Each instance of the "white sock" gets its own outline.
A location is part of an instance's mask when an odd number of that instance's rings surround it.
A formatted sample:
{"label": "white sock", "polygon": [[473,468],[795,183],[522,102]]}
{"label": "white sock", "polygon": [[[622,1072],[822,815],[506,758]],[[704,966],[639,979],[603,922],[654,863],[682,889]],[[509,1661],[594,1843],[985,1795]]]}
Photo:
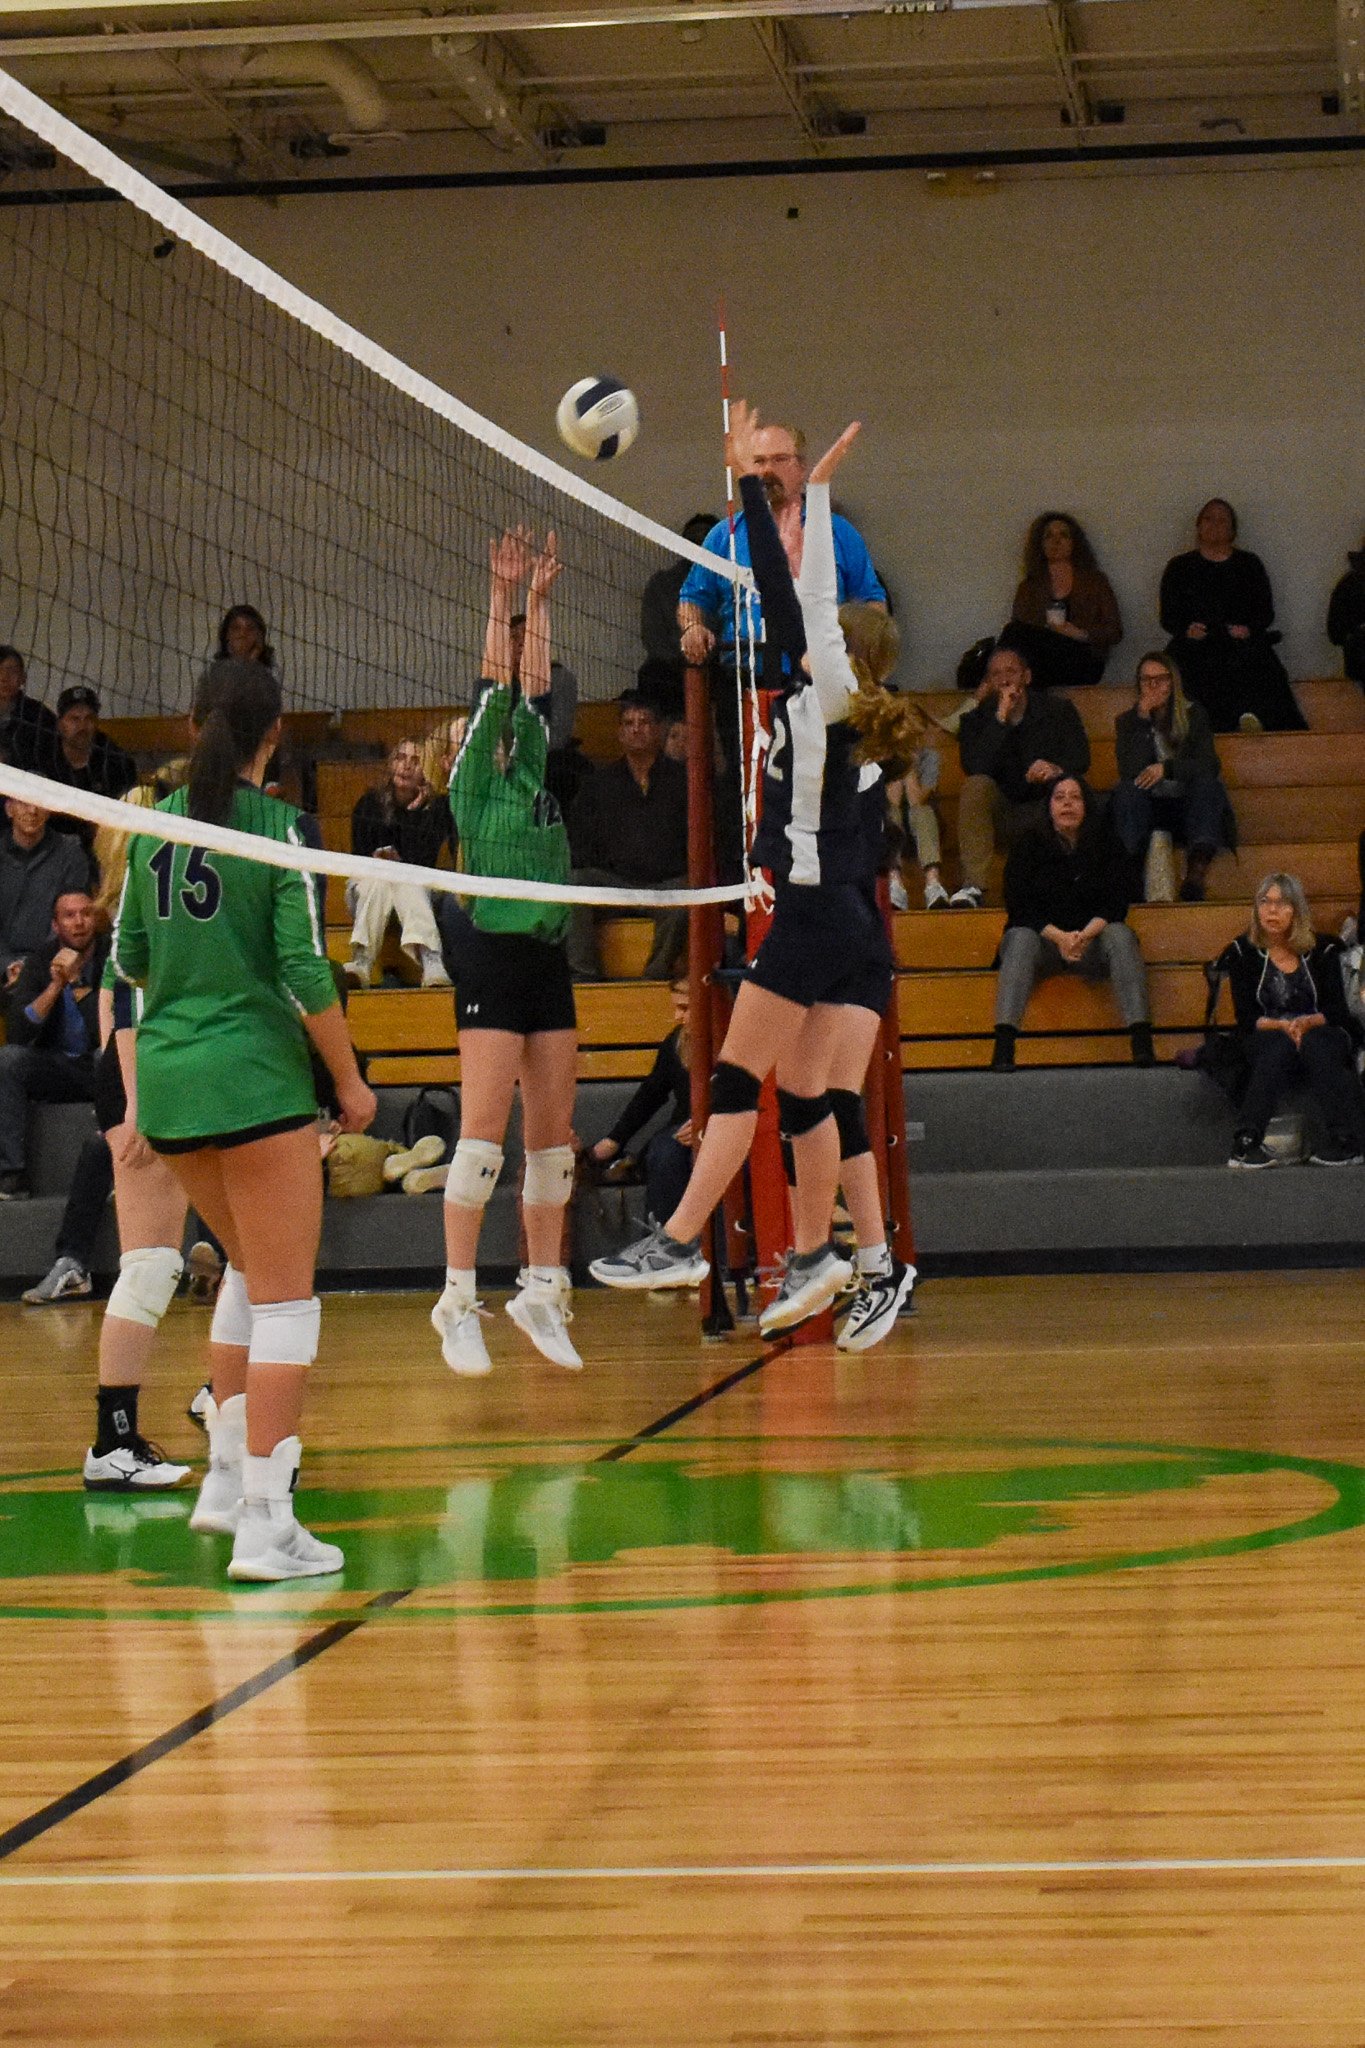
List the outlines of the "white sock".
{"label": "white sock", "polygon": [[865,1276],[888,1277],[891,1271],[891,1260],[887,1244],[883,1241],[878,1244],[858,1247],[857,1266],[859,1273]]}
{"label": "white sock", "polygon": [[477,1278],[475,1269],[458,1269],[447,1267],[445,1283],[447,1292],[452,1292],[471,1297],[476,1293]]}

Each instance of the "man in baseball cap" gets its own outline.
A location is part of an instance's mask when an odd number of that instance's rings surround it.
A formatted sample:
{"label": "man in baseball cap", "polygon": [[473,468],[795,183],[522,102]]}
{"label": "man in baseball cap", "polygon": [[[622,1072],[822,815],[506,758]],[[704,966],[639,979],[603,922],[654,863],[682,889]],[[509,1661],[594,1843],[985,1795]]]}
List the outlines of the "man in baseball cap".
{"label": "man in baseball cap", "polygon": [[[91,685],[79,682],[63,689],[57,700],[56,738],[49,759],[39,762],[40,771],[71,787],[113,797],[121,797],[138,782],[138,771],[134,759],[98,729],[99,695]],[[51,821],[57,828],[75,833],[89,845],[93,840],[94,828],[79,819],[54,811]]]}

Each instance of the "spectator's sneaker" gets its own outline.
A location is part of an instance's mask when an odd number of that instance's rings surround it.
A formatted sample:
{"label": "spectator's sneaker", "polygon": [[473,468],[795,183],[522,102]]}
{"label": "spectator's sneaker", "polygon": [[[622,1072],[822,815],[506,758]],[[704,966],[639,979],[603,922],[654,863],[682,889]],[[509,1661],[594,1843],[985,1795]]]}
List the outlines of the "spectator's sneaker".
{"label": "spectator's sneaker", "polygon": [[246,1456],[243,1477],[245,1495],[227,1575],[236,1581],[275,1582],[310,1576],[330,1576],[344,1569],[344,1555],[339,1547],[318,1540],[295,1519],[293,1501],[301,1452],[300,1439],[293,1435],[282,1440],[267,1457]]}
{"label": "spectator's sneaker", "polygon": [[421,968],[421,987],[426,988],[437,988],[450,989],[453,985],[445,969],[443,960],[439,951],[428,947],[420,947],[418,951]]}
{"label": "spectator's sneaker", "polygon": [[590,1275],[602,1284],[622,1290],[647,1290],[700,1285],[710,1271],[709,1262],[700,1254],[700,1238],[684,1245],[670,1238],[662,1228],[657,1228],[616,1255],[594,1260],[589,1267]]}
{"label": "spectator's sneaker", "polygon": [[124,1492],[139,1489],[153,1490],[177,1486],[189,1475],[190,1466],[172,1463],[157,1445],[139,1435],[126,1444],[99,1455],[93,1448],[87,1452],[84,1464],[84,1484],[86,1489],[96,1492]]}
{"label": "spectator's sneaker", "polygon": [[25,1200],[29,1198],[29,1190],[25,1175],[20,1171],[0,1173],[0,1200]]}
{"label": "spectator's sneaker", "polygon": [[1241,1132],[1234,1137],[1233,1150],[1227,1162],[1229,1167],[1254,1170],[1273,1167],[1277,1162],[1262,1142],[1251,1133]]}
{"label": "spectator's sneaker", "polygon": [[448,1286],[432,1310],[431,1319],[433,1328],[440,1339],[443,1358],[449,1369],[461,1376],[485,1376],[491,1372],[492,1366],[480,1325],[489,1313],[473,1297],[467,1298]]}
{"label": "spectator's sneaker", "polygon": [[210,1304],[215,1300],[222,1278],[223,1262],[214,1245],[206,1240],[198,1240],[191,1247],[185,1264],[189,1282],[188,1293],[191,1301],[201,1304]]}
{"label": "spectator's sneaker", "polygon": [[365,949],[353,946],[350,959],[345,963],[343,971],[347,980],[355,987],[364,989],[371,985],[373,963],[370,955]]}
{"label": "spectator's sneaker", "polygon": [[568,1336],[567,1325],[572,1319],[572,1312],[568,1305],[571,1291],[567,1273],[554,1281],[538,1280],[525,1268],[519,1274],[519,1291],[505,1305],[507,1314],[549,1362],[570,1369],[581,1369],[583,1361]]}
{"label": "spectator's sneaker", "polygon": [[66,1299],[87,1298],[93,1293],[90,1273],[71,1255],[60,1255],[43,1280],[22,1294],[22,1301],[29,1305],[43,1305]]}
{"label": "spectator's sneaker", "polygon": [[449,1174],[449,1164],[444,1161],[440,1164],[415,1169],[405,1174],[401,1184],[404,1195],[417,1195],[433,1192],[444,1192]]}
{"label": "spectator's sneaker", "polygon": [[849,1314],[838,1331],[836,1342],[840,1351],[855,1352],[872,1348],[888,1335],[912,1294],[917,1271],[914,1267],[893,1259],[886,1275],[861,1274],[857,1278],[857,1288]]}
{"label": "spectator's sneaker", "polygon": [[1244,712],[1238,719],[1238,730],[1244,736],[1257,736],[1262,734],[1264,730],[1262,722],[1256,714],[1249,712]]}
{"label": "spectator's sneaker", "polygon": [[391,1154],[383,1163],[383,1178],[386,1183],[393,1184],[402,1181],[406,1175],[415,1170],[427,1168],[442,1161],[445,1153],[445,1141],[438,1135],[432,1134],[417,1140],[411,1148]]}
{"label": "spectator's sneaker", "polygon": [[983,899],[983,890],[973,885],[964,885],[954,892],[949,899],[949,907],[954,908],[976,909],[980,907]]}
{"label": "spectator's sneaker", "polygon": [[837,1257],[832,1246],[827,1244],[808,1254],[791,1254],[778,1295],[759,1315],[759,1333],[765,1337],[787,1330],[817,1314],[834,1300],[835,1296],[846,1289],[853,1276],[851,1263]]}
{"label": "spectator's sneaker", "polygon": [[212,1402],[212,1394],[211,1383],[205,1383],[199,1389],[188,1404],[186,1412],[189,1420],[202,1430],[207,1431],[209,1407]]}
{"label": "spectator's sneaker", "polygon": [[1329,1140],[1314,1147],[1309,1154],[1309,1163],[1318,1166],[1328,1167],[1353,1166],[1365,1163],[1365,1156],[1348,1142]]}
{"label": "spectator's sneaker", "polygon": [[895,911],[908,911],[910,907],[908,895],[903,876],[898,870],[893,869],[888,877],[889,895],[891,906]]}
{"label": "spectator's sneaker", "polygon": [[925,909],[930,910],[951,906],[953,899],[940,879],[936,878],[927,882],[925,888]]}

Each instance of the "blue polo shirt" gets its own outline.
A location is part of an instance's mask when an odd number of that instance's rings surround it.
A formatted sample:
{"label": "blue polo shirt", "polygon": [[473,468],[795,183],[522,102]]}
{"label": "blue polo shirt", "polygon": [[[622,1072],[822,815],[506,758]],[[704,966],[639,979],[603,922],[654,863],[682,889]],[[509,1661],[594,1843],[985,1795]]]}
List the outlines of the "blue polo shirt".
{"label": "blue polo shirt", "polygon": [[[832,518],[838,602],[886,602],[886,593],[875,572],[867,546],[852,523],[836,514]],[[679,604],[692,603],[717,622],[718,647],[721,652],[733,656],[734,609],[730,579],[693,563],[680,590]],[[723,519],[712,528],[702,544],[707,551],[729,562],[729,528]],[[752,566],[746,520],[742,511],[735,519],[735,555],[740,566]],[[741,592],[741,600],[750,606],[756,643],[762,636],[761,609],[755,592]],[[745,632],[741,613],[741,641]]]}

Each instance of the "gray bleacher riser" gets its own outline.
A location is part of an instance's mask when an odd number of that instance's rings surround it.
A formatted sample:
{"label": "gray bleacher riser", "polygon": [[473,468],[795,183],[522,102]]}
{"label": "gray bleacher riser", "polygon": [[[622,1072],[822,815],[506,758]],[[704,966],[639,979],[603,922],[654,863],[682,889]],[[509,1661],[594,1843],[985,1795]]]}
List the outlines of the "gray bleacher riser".
{"label": "gray bleacher riser", "polygon": [[35,1105],[30,1112],[27,1143],[28,1169],[34,1195],[65,1197],[83,1143],[97,1128],[93,1107],[84,1103]]}
{"label": "gray bleacher riser", "polygon": [[[22,1282],[26,1286],[43,1277],[54,1261],[56,1236],[64,1207],[64,1198],[51,1196],[0,1204],[0,1283]],[[96,1241],[94,1269],[98,1277],[112,1279],[118,1268],[118,1243],[111,1205],[103,1220]]]}
{"label": "gray bleacher riser", "polygon": [[1012,1169],[1064,1171],[1081,1167],[1170,1167],[1225,1164],[1235,1119],[1227,1099],[1206,1076],[1165,1065],[1146,1070],[1126,1067],[1024,1068],[1003,1075],[980,1070],[909,1074],[905,1082],[907,1122],[923,1128],[923,1138],[911,1135],[911,1174],[960,1174]]}

